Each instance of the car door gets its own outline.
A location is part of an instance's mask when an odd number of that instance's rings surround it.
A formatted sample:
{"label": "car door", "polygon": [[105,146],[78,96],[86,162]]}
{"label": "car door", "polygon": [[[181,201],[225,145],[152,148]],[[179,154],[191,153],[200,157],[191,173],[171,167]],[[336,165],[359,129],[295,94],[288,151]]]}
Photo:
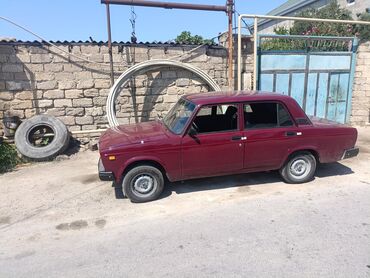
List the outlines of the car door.
{"label": "car door", "polygon": [[214,105],[201,107],[197,114],[194,118],[190,129],[192,132],[185,134],[182,141],[182,162],[183,178],[189,178],[204,177],[231,173],[239,171],[243,168],[243,152],[242,133],[240,129],[240,118],[239,105],[235,104],[225,104],[221,105]]}
{"label": "car door", "polygon": [[246,137],[244,148],[244,168],[251,171],[266,170],[271,170],[280,168],[284,160],[297,142],[297,137],[301,134],[293,121],[289,112],[285,105],[279,102],[252,102],[243,104],[244,128],[243,136]]}

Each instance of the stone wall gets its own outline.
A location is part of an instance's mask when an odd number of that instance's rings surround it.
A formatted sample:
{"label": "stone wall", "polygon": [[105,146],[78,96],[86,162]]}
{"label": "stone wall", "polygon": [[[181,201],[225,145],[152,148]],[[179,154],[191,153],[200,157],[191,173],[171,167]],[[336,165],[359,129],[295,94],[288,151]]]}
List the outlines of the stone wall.
{"label": "stone wall", "polygon": [[370,125],[370,42],[364,42],[366,43],[361,43],[358,50],[355,74],[354,79],[352,101],[351,124],[355,126],[359,126]]}
{"label": "stone wall", "polygon": [[[105,115],[105,105],[110,86],[109,63],[108,48],[106,44],[88,43],[62,43],[57,45],[67,52],[83,57],[97,63],[91,63],[62,53],[55,47],[37,43],[9,43],[0,44],[0,122],[5,115],[16,115],[23,119],[42,113],[56,116],[64,122],[71,131],[103,128],[107,126],[107,121]],[[130,123],[149,120],[166,111],[184,94],[208,91],[208,86],[189,72],[173,68],[161,68],[161,70],[151,71],[138,76],[123,88],[122,92],[116,103],[117,115],[120,123]],[[141,44],[135,45],[113,44],[113,57],[115,65],[115,79],[133,64],[151,59],[166,58],[182,55],[198,46],[185,46],[162,44]],[[189,63],[207,72],[222,88],[227,88],[227,49],[217,46],[203,46],[193,51],[190,55],[184,56],[183,62]]]}
{"label": "stone wall", "polygon": [[[75,58],[62,53],[53,47],[37,43],[23,43],[9,42],[0,44],[0,122],[7,115],[17,115],[22,119],[28,118],[34,115],[44,113],[56,116],[64,122],[71,131],[106,128],[107,124],[105,109],[106,99],[109,92],[110,84],[108,48],[106,44],[90,43],[61,43],[57,45],[69,53],[87,58],[97,64]],[[117,116],[120,123],[131,123],[149,120],[168,111],[181,95],[191,93],[208,91],[208,86],[189,72],[173,68],[162,68],[158,70],[153,70],[139,75],[124,87],[116,103]],[[115,64],[115,78],[132,65],[149,59],[168,58],[185,54],[197,47],[190,55],[185,55],[182,61],[194,65],[208,73],[222,88],[227,89],[227,49],[220,46],[195,46],[160,44],[113,44],[113,56]],[[370,104],[370,74],[368,70],[370,66],[370,43],[362,43],[359,48],[353,90],[351,124],[361,126],[369,124]],[[243,45],[242,69],[243,73],[243,89],[251,89],[253,66],[252,43],[249,38],[244,38]],[[2,127],[0,123],[0,136],[2,132]]]}

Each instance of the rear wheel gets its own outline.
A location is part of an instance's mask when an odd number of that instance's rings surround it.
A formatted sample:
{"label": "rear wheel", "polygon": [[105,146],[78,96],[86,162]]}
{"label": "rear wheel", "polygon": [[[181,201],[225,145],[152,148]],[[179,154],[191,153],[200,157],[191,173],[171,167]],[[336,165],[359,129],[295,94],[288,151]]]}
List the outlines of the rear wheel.
{"label": "rear wheel", "polygon": [[280,174],[286,183],[304,183],[310,181],[313,177],[315,173],[317,163],[315,157],[311,153],[307,152],[301,152],[297,153],[290,157],[286,164],[280,169]]}
{"label": "rear wheel", "polygon": [[128,197],[132,202],[139,203],[151,201],[157,199],[162,192],[164,187],[164,180],[162,172],[158,169],[152,166],[146,165],[141,165],[143,166],[138,166],[130,170],[125,176],[123,180],[122,185],[124,195]]}

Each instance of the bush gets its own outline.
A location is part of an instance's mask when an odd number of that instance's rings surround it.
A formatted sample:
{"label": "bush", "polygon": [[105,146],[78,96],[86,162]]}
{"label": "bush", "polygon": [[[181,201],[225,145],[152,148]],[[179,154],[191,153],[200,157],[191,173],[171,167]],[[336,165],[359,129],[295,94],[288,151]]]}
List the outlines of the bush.
{"label": "bush", "polygon": [[16,149],[11,145],[7,143],[3,142],[4,143],[0,143],[0,173],[3,173],[12,169],[16,166],[19,161],[19,158],[18,158]]}

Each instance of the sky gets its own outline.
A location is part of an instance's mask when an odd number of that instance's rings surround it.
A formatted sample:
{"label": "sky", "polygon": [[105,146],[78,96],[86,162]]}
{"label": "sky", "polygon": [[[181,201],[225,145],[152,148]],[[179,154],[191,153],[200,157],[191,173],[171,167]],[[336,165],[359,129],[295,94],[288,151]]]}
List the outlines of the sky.
{"label": "sky", "polygon": [[[87,40],[91,37],[97,41],[107,41],[107,32],[105,6],[98,0],[0,0],[0,15],[28,28],[48,40],[76,40]],[[227,30],[227,16],[222,12],[216,12],[185,10],[170,10],[159,8],[135,7],[136,19],[136,36],[140,42],[166,41],[172,40],[183,31],[189,31],[193,34],[201,35],[205,38],[215,38],[219,33]],[[131,15],[131,6],[110,5],[111,14],[112,40],[119,41],[130,41],[132,29],[130,21]],[[258,14],[265,14],[287,0],[236,0],[236,9],[239,13]],[[35,40],[36,38],[0,19],[0,37],[11,37],[21,40]],[[162,0],[168,2],[177,2],[201,4],[225,5],[226,0]]]}

